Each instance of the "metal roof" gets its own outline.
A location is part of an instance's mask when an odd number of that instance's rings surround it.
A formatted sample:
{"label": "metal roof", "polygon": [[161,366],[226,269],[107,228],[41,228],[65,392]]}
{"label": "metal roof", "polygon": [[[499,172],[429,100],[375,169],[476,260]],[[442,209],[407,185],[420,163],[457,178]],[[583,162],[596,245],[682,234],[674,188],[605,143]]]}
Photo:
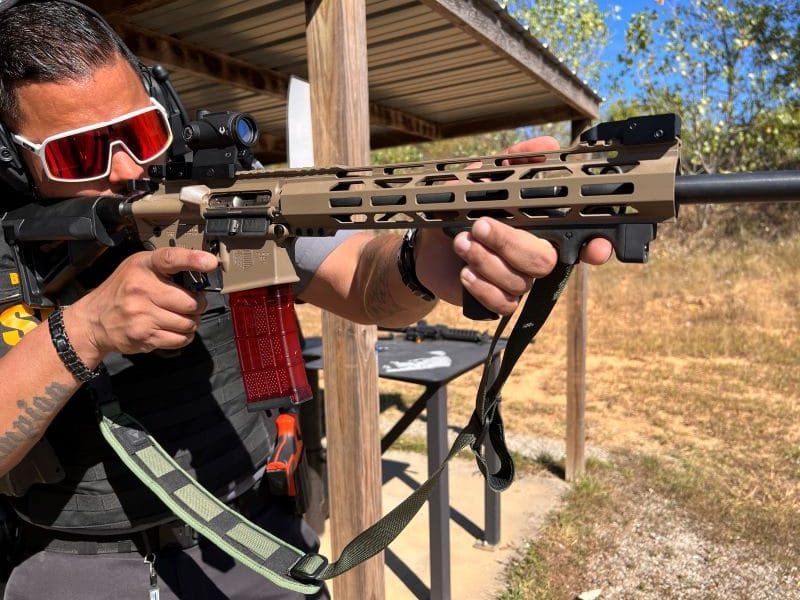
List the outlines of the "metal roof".
{"label": "metal roof", "polygon": [[[600,98],[492,0],[366,0],[371,142],[374,148],[557,121],[597,118]],[[307,78],[305,24],[307,3],[302,0],[135,0],[89,0],[89,4],[106,16],[132,50],[148,63],[159,62],[170,70],[173,82],[189,110],[233,110],[252,113],[263,132],[259,155],[271,163],[285,160],[286,99],[289,75]]]}

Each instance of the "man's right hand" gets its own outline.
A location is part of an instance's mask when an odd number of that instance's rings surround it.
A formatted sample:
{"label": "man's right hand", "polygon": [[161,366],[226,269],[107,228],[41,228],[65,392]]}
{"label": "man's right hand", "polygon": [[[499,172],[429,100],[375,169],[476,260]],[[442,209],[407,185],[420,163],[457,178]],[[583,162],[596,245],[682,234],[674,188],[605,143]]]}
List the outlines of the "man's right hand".
{"label": "man's right hand", "polygon": [[207,305],[204,293],[188,290],[173,281],[172,276],[184,271],[211,272],[218,266],[218,259],[210,253],[176,247],[171,247],[137,253],[125,259],[105,281],[64,311],[65,327],[77,354],[89,368],[94,368],[111,352],[130,354],[150,352],[155,349],[176,349],[189,344],[193,339],[200,317]]}

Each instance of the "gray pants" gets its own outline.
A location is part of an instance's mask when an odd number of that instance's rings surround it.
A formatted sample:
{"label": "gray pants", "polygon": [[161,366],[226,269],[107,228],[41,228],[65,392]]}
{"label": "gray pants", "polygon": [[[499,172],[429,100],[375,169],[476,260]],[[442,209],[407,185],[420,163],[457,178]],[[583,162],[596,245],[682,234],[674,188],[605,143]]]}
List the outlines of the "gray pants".
{"label": "gray pants", "polygon": [[[4,600],[148,600],[150,587],[149,567],[139,552],[92,555],[79,555],[42,551],[31,556],[12,571],[5,592]],[[304,596],[277,587],[269,581],[237,562],[202,538],[198,544],[188,549],[167,547],[157,553],[155,564],[160,600],[278,600],[299,600]],[[315,549],[318,543],[316,535],[299,517],[288,515],[280,505],[274,505],[252,520],[296,547],[308,550]],[[325,590],[315,598],[328,598]]]}

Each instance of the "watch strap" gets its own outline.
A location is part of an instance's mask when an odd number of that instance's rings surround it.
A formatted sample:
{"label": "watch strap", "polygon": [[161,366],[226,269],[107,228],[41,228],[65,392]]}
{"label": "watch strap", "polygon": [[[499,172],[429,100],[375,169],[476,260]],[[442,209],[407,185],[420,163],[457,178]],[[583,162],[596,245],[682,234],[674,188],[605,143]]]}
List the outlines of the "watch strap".
{"label": "watch strap", "polygon": [[427,301],[432,301],[436,298],[434,294],[419,281],[416,272],[416,265],[414,251],[418,229],[409,229],[404,236],[398,253],[397,260],[398,269],[402,280],[406,287],[415,295]]}

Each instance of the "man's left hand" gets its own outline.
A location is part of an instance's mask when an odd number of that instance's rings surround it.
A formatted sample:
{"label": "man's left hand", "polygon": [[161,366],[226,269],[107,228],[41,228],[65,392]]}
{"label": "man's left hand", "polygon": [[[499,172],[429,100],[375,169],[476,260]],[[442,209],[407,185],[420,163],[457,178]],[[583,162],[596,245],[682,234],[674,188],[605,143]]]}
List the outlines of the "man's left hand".
{"label": "man's left hand", "polygon": [[[421,231],[417,238],[416,269],[419,281],[438,297],[447,302],[458,305],[462,304],[462,286],[488,309],[503,315],[514,313],[519,304],[520,298],[530,290],[533,279],[543,277],[551,272],[557,261],[557,251],[549,242],[521,229],[516,229],[498,221],[485,217],[476,221],[470,230],[460,233],[453,239],[440,230],[428,229]],[[598,238],[587,243],[581,254],[581,261],[598,266],[607,261],[612,254],[612,246],[607,240]],[[521,143],[508,149],[509,153],[554,150],[559,148],[557,141],[549,137],[541,137]]]}

